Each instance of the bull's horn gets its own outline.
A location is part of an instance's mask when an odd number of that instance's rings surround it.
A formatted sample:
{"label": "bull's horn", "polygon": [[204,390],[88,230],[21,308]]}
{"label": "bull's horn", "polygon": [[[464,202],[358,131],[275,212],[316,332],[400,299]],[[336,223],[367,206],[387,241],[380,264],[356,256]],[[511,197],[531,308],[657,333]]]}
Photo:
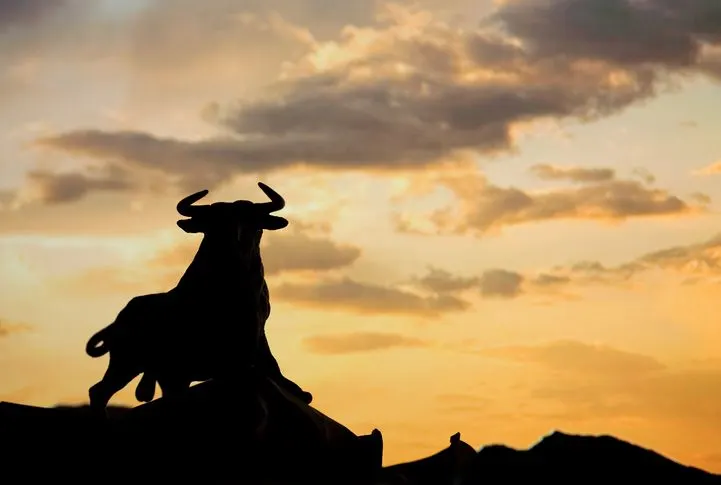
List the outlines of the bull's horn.
{"label": "bull's horn", "polygon": [[255,206],[269,213],[277,211],[283,209],[285,206],[285,201],[283,197],[265,184],[261,182],[258,182],[258,185],[261,189],[268,197],[270,200],[270,202],[260,203],[255,204]]}
{"label": "bull's horn", "polygon": [[182,215],[187,217],[191,217],[196,214],[198,209],[200,209],[205,206],[193,206],[193,204],[199,200],[207,195],[209,191],[206,189],[195,193],[184,198],[177,204],[176,208],[178,212]]}

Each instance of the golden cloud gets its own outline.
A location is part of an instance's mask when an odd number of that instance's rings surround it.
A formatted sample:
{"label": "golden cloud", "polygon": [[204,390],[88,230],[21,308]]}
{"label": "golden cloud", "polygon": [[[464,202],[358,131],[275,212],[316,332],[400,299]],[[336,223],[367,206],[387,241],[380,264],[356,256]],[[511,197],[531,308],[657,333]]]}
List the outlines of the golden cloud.
{"label": "golden cloud", "polygon": [[318,354],[330,355],[367,352],[391,349],[392,348],[411,348],[424,347],[430,345],[426,341],[394,333],[370,332],[356,332],[344,334],[311,336],[304,339],[303,344],[310,352]]}
{"label": "golden cloud", "polygon": [[[162,288],[168,289],[176,284],[193,259],[199,247],[199,240],[178,243],[160,250],[148,258],[130,267],[94,267],[77,275],[56,282],[60,287],[80,293],[127,294],[142,291],[158,291]],[[361,250],[353,245],[338,243],[325,236],[307,234],[307,228],[302,225],[286,232],[275,234],[261,241],[262,255],[267,277],[291,273],[319,273],[333,271],[350,266],[361,256]]]}
{"label": "golden cloud", "polygon": [[[468,234],[478,236],[509,226],[544,221],[564,219],[579,219],[605,221],[623,221],[631,218],[652,217],[666,217],[692,215],[705,212],[710,199],[693,197],[693,202],[685,201],[663,189],[653,188],[634,180],[620,180],[608,169],[561,168],[547,165],[536,166],[534,172],[543,178],[566,179],[581,184],[568,188],[556,188],[549,190],[532,192],[513,187],[501,187],[491,183],[476,169],[458,171],[451,174],[444,172],[423,175],[425,178],[434,177],[437,184],[451,191],[458,203],[456,207],[442,207],[430,213],[417,216],[399,211],[393,215],[398,231],[405,232]],[[421,220],[432,229],[419,228],[413,218]]]}
{"label": "golden cloud", "polygon": [[560,411],[551,414],[557,418],[577,420],[630,417],[647,420],[660,420],[721,431],[721,416],[716,412],[721,404],[721,368],[701,366],[671,367],[650,356],[620,350],[604,345],[595,345],[574,341],[559,341],[535,346],[520,346],[480,350],[482,355],[516,362],[553,372],[536,378],[528,388],[531,398],[537,401],[557,402],[563,405]]}
{"label": "golden cloud", "polygon": [[16,322],[8,321],[4,319],[0,319],[0,338],[9,336],[13,335],[17,333],[24,332],[31,330],[32,328],[29,324],[25,323]]}

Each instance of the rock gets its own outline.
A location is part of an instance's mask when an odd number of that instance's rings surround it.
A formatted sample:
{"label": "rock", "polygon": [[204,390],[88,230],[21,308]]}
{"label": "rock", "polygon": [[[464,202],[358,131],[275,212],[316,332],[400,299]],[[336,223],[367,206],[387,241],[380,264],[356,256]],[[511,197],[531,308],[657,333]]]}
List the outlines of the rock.
{"label": "rock", "polygon": [[[146,483],[159,480],[198,480],[204,483],[221,483],[228,479],[323,480],[350,476],[364,478],[377,474],[382,465],[382,437],[378,429],[366,436],[358,436],[336,421],[287,393],[268,378],[254,377],[242,385],[209,381],[193,387],[182,397],[162,398],[123,412],[115,412],[106,419],[98,418],[82,408],[71,409],[45,408],[4,403],[0,407],[0,424],[5,440],[12,443],[14,458],[30,457],[41,463],[51,461],[62,465],[50,475],[55,480],[66,478],[76,483],[84,476],[103,483]],[[24,470],[26,478],[40,479],[50,472],[46,468]]]}
{"label": "rock", "polygon": [[453,485],[468,465],[476,456],[475,449],[460,439],[460,433],[455,433],[450,440],[450,446],[439,452],[429,457],[384,468],[382,473],[383,483],[394,484],[433,485]]}

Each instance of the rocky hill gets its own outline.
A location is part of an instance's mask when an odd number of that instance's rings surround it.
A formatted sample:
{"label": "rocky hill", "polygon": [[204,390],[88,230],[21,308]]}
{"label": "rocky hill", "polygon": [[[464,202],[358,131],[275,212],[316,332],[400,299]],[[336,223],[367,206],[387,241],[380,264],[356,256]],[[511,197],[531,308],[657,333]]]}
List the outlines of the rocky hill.
{"label": "rocky hill", "polygon": [[359,436],[321,412],[288,395],[267,378],[259,378],[238,386],[209,382],[194,386],[184,398],[162,398],[134,408],[109,407],[107,418],[97,417],[85,406],[60,406],[45,408],[0,402],[0,430],[6,451],[2,455],[3,483],[31,483],[68,481],[93,484],[178,482],[187,483],[291,484],[316,483],[383,485],[481,485],[515,483],[670,483],[682,485],[721,484],[721,475],[716,475],[675,462],[652,451],[608,436],[575,436],[556,431],[525,451],[499,445],[484,446],[479,450],[462,441],[459,432],[436,454],[407,463],[382,468],[383,443],[380,430],[369,430],[369,434]]}

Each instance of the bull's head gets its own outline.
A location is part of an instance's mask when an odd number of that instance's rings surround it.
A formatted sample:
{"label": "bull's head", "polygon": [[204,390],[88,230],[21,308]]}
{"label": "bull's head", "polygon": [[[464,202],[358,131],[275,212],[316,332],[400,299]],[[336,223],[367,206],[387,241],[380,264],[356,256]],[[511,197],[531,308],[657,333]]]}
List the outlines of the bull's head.
{"label": "bull's head", "polygon": [[243,231],[254,232],[260,232],[265,229],[270,230],[277,230],[288,226],[288,221],[284,218],[270,214],[281,209],[286,205],[283,197],[261,182],[257,183],[261,189],[269,198],[271,202],[255,203],[245,200],[240,200],[233,202],[220,202],[207,205],[193,205],[209,193],[207,189],[188,196],[181,200],[177,205],[177,212],[189,218],[176,221],[179,227],[188,233],[235,232],[240,236]]}

